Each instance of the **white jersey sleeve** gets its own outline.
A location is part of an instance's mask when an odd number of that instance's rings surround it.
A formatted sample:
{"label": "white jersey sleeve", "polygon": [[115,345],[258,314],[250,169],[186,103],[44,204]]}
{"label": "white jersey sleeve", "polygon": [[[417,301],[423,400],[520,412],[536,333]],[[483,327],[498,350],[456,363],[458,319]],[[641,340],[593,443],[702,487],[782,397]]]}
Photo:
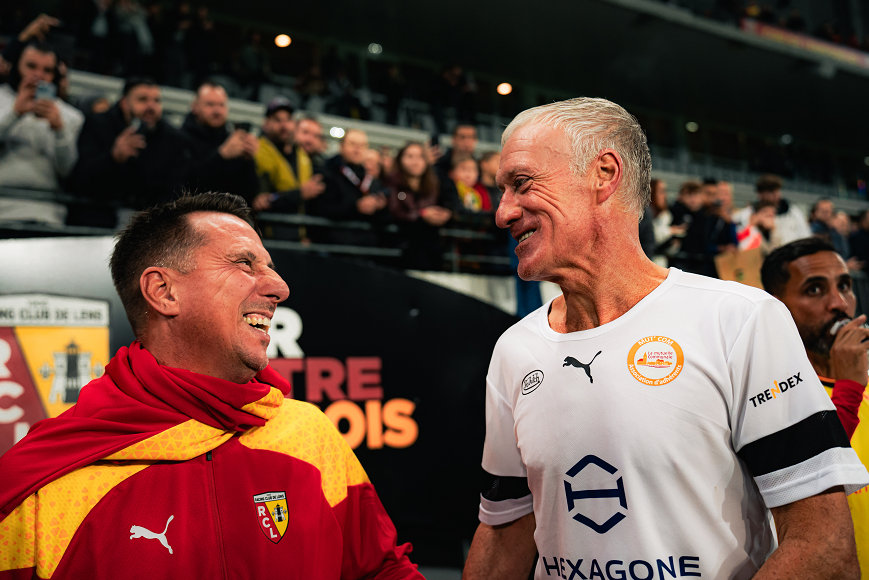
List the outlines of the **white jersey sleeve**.
{"label": "white jersey sleeve", "polygon": [[506,334],[498,342],[492,356],[486,381],[486,434],[482,463],[485,479],[481,499],[479,518],[481,522],[491,525],[498,525],[511,522],[533,511],[533,502],[527,479],[527,471],[518,448],[513,414],[514,388],[506,374],[506,365],[502,364],[503,359],[509,356],[509,338]]}
{"label": "white jersey sleeve", "polygon": [[733,391],[731,411],[732,446],[751,473],[768,507],[777,507],[815,495],[835,486],[844,486],[847,494],[869,484],[869,474],[851,447],[831,401],[824,390],[806,355],[804,347],[789,311],[777,299],[759,300],[734,342],[727,359]]}

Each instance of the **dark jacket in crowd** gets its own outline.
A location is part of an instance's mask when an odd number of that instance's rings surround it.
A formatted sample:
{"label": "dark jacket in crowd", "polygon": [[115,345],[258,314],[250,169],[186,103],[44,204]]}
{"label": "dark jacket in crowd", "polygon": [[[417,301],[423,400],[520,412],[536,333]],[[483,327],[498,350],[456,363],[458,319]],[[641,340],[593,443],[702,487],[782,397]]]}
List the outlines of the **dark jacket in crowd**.
{"label": "dark jacket in crowd", "polygon": [[[377,227],[387,223],[391,220],[388,205],[373,215],[369,216],[359,213],[356,203],[365,194],[360,189],[360,185],[354,184],[342,171],[343,166],[349,168],[361,183],[365,180],[364,166],[346,163],[340,155],[336,155],[325,162],[324,175],[325,191],[318,197],[305,203],[310,214],[344,221],[350,220],[367,222]],[[363,245],[378,245],[380,236],[374,231],[335,228],[328,232],[323,232],[311,237],[317,241],[338,244]],[[378,194],[388,198],[389,192],[387,187],[376,178],[369,185],[368,194]]]}
{"label": "dark jacket in crowd", "polygon": [[849,242],[851,253],[851,257],[853,257],[864,263],[863,271],[869,271],[869,232],[861,228],[851,234],[849,238]]}
{"label": "dark jacket in crowd", "polygon": [[259,190],[259,184],[254,160],[244,157],[225,159],[218,154],[218,149],[230,135],[226,127],[215,128],[201,124],[196,120],[194,115],[189,113],[180,130],[189,138],[192,155],[189,186],[192,191],[204,192],[211,191],[227,192],[242,196],[250,203]]}
{"label": "dark jacket in crowd", "polygon": [[[86,198],[110,201],[115,205],[140,209],[173,199],[189,184],[189,172],[192,156],[189,140],[179,131],[162,119],[156,125],[153,131],[143,132],[147,144],[137,157],[132,157],[123,164],[115,162],[111,153],[116,138],[128,125],[119,106],[115,104],[106,112],[88,117],[79,136],[78,145],[79,158],[71,179],[71,192]],[[98,216],[93,208],[78,208],[68,216],[68,224],[95,225],[94,221],[108,216]]]}
{"label": "dark jacket in crowd", "polygon": [[851,249],[849,239],[841,235],[835,228],[831,227],[824,223],[819,221],[814,221],[810,223],[810,227],[812,234],[823,238],[829,241],[844,260],[851,258]]}

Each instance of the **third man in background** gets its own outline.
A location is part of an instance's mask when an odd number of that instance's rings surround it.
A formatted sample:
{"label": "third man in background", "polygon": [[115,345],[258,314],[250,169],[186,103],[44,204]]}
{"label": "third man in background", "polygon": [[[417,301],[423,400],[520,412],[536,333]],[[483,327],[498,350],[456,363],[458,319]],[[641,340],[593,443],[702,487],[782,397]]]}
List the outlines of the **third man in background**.
{"label": "third man in background", "polygon": [[[767,174],[760,177],[756,183],[756,189],[758,201],[773,201],[776,205],[776,229],[781,238],[783,244],[810,236],[811,232],[805,215],[800,208],[782,197],[783,180],[775,175]],[[739,228],[749,225],[751,216],[756,209],[751,205],[733,214],[733,218]]]}
{"label": "third man in background", "polygon": [[[792,315],[812,366],[836,407],[838,416],[854,448],[864,465],[869,461],[869,424],[860,421],[868,418],[869,406],[863,400],[869,369],[867,354],[869,331],[862,326],[866,320],[866,315],[856,316],[856,300],[851,276],[844,260],[826,240],[812,237],[798,240],[778,248],[767,257],[762,268],[762,281],[765,289],[784,303]],[[869,491],[865,488],[847,497],[855,530],[858,554],[864,578],[869,578]]]}
{"label": "third man in background", "polygon": [[258,140],[246,129],[236,128],[231,134],[227,127],[227,118],[229,110],[227,93],[223,87],[211,82],[205,82],[198,89],[189,113],[181,129],[190,138],[193,154],[193,166],[190,185],[194,191],[215,191],[228,192],[244,197],[249,203],[260,190],[253,158],[259,147]]}
{"label": "third man in background", "polygon": [[314,165],[307,151],[295,142],[296,123],[293,118],[294,109],[287,97],[277,96],[268,104],[259,142],[260,146],[255,158],[262,192],[253,201],[252,208],[257,211],[271,210],[288,212],[303,211],[305,202],[313,199],[322,194],[325,188],[322,175],[315,172]]}

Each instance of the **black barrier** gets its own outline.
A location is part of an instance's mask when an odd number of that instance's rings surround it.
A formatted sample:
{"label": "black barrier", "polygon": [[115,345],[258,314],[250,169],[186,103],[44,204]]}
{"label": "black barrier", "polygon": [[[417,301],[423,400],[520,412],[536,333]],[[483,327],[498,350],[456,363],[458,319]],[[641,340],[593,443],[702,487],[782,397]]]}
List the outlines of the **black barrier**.
{"label": "black barrier", "polygon": [[[395,271],[280,249],[269,249],[276,268],[291,288],[291,295],[274,317],[272,331],[273,367],[292,380],[294,398],[311,401],[325,410],[352,444],[399,530],[400,540],[415,544],[415,561],[430,565],[462,567],[462,543],[470,540],[477,523],[479,468],[484,434],[485,374],[496,339],[517,319],[483,302]],[[106,259],[111,248],[111,238],[50,239],[0,241],[0,299],[39,294],[84,298],[108,302],[111,353],[134,339],[110,281]],[[40,360],[30,360],[31,374],[39,374]]]}

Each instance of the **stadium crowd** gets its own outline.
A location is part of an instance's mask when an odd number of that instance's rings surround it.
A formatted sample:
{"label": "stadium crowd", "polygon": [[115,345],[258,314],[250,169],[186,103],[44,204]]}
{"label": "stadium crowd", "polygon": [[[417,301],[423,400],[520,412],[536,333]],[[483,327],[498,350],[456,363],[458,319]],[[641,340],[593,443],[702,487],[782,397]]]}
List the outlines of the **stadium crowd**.
{"label": "stadium crowd", "polygon": [[[268,103],[259,133],[247,123],[230,124],[227,88],[214,79],[201,82],[184,123],[177,129],[163,118],[160,84],[149,76],[129,76],[117,103],[96,99],[70,100],[66,70],[52,47],[42,42],[58,20],[42,14],[20,32],[2,53],[9,64],[0,94],[0,187],[22,190],[65,191],[75,196],[65,204],[25,198],[0,198],[3,219],[110,228],[118,226],[118,208],[141,209],[172,198],[182,191],[228,191],[242,195],[256,211],[308,216],[371,224],[362,228],[331,228],[303,223],[266,226],[266,236],[293,241],[362,246],[400,246],[403,257],[397,265],[419,269],[440,269],[445,248],[439,230],[448,224],[495,231],[493,216],[501,195],[494,181],[500,160],[497,152],[477,153],[477,131],[473,124],[461,121],[452,129],[452,148],[443,151],[429,143],[409,142],[395,152],[370,148],[365,132],[351,128],[341,139],[338,154],[327,159],[324,129],[316,117],[298,112],[288,98],[278,95]],[[659,263],[715,277],[717,255],[759,248],[764,255],[790,241],[814,234],[828,239],[856,271],[869,262],[869,216],[849,217],[826,198],[817,202],[808,221],[800,208],[781,197],[782,179],[767,174],[757,182],[757,203],[735,210],[731,185],[711,179],[681,183],[676,200],[668,205],[667,183],[653,179],[651,205],[640,227],[645,252]],[[481,252],[507,253],[507,241],[501,232],[497,243]],[[398,226],[399,237],[382,235],[387,224]]]}

